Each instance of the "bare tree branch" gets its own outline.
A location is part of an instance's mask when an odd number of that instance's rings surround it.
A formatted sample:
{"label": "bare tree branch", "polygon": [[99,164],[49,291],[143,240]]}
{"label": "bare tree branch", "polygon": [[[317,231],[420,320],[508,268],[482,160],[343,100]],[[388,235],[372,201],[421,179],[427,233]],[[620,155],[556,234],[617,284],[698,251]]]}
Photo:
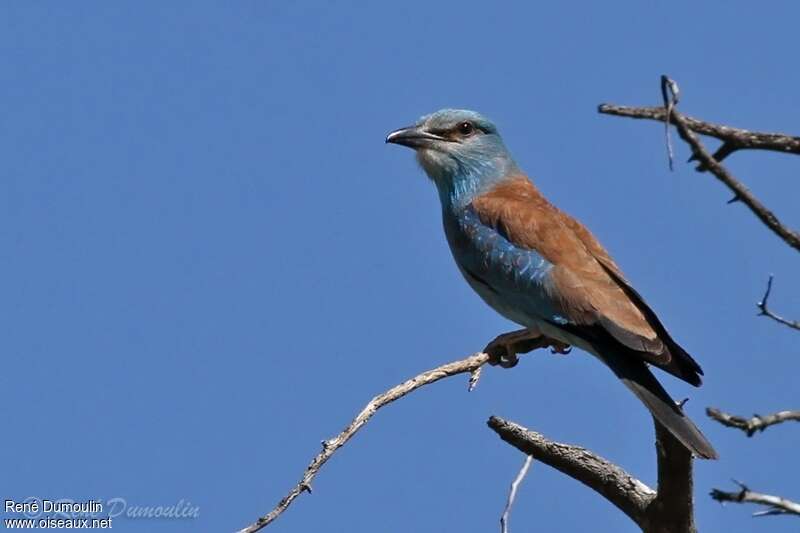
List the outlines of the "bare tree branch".
{"label": "bare tree branch", "polygon": [[800,234],[784,225],[775,214],[771,211],[752,194],[749,189],[736,179],[728,170],[715,160],[685,123],[682,114],[673,108],[672,115],[673,122],[676,126],[680,135],[690,146],[697,160],[704,164],[712,173],[734,193],[734,201],[741,201],[771,230],[790,246],[800,251]]}
{"label": "bare tree branch", "polygon": [[[676,126],[682,139],[691,147],[694,159],[700,161],[702,168],[710,171],[735,194],[732,201],[741,201],[771,230],[790,246],[800,251],[800,233],[785,226],[773,213],[724,167],[719,163],[715,156],[721,159],[736,149],[745,148],[759,148],[800,154],[800,138],[790,137],[779,134],[760,134],[706,123],[683,115],[672,105],[668,119]],[[664,120],[667,115],[667,108],[625,108],[604,103],[597,110],[602,113],[637,118],[646,118]],[[694,131],[724,139],[731,143],[743,143],[745,145],[731,144],[737,148],[724,149],[725,145],[712,157],[700,141]]]}
{"label": "bare tree branch", "polygon": [[687,533],[695,531],[693,520],[691,453],[656,421],[658,472],[658,493],[613,463],[582,447],[552,441],[540,434],[498,417],[491,417],[487,423],[502,439],[523,452],[588,486],[622,511],[646,533]]}
{"label": "bare tree branch", "polygon": [[749,438],[757,432],[764,431],[767,427],[789,421],[796,421],[800,422],[800,411],[794,411],[788,410],[779,412],[765,416],[755,415],[750,418],[746,418],[733,415],[723,412],[718,409],[709,407],[706,411],[707,416],[725,426],[739,429],[745,432]]}
{"label": "bare tree branch", "polygon": [[533,455],[528,455],[523,465],[514,480],[512,481],[504,511],[500,519],[501,529],[501,533],[508,533],[508,521],[511,509],[513,505],[519,485],[526,475],[533,461]]}
{"label": "bare tree branch", "polygon": [[786,319],[772,312],[767,306],[767,301],[772,289],[773,276],[770,274],[765,293],[760,302],[756,303],[760,311],[759,315],[768,317],[775,321],[787,326],[793,329],[800,330],[800,321],[797,321]]}
{"label": "bare tree branch", "polygon": [[[677,84],[666,76],[661,76],[661,89],[664,107],[630,107],[602,104],[597,108],[600,113],[639,119],[648,119],[675,125],[681,138],[690,146],[693,156],[689,159],[701,162],[696,170],[710,172],[735,194],[730,203],[739,201],[745,204],[757,217],[766,226],[792,248],[800,251],[800,233],[786,226],[719,162],[737,150],[754,149],[800,154],[800,138],[778,133],[761,133],[714,124],[681,114],[675,107],[678,102]],[[780,497],[751,492],[745,485],[737,482],[742,489],[738,492],[727,492],[716,489],[712,490],[711,497],[719,501],[751,502],[769,506],[768,510],[756,513],[757,516],[775,514],[800,514],[800,505]],[[784,411],[763,417],[758,415],[748,419],[728,414],[714,408],[707,408],[706,412],[708,416],[726,426],[743,430],[749,437],[769,426],[791,420],[800,421],[800,411]],[[773,279],[770,275],[764,296],[757,305],[761,314],[791,328],[800,330],[800,322],[786,319],[770,311],[767,306]],[[696,134],[711,136],[721,140],[722,144],[713,155],[709,153]],[[658,448],[660,452],[665,430],[656,423]],[[666,488],[661,482],[662,464],[660,460],[659,465],[659,499]],[[667,147],[672,170],[672,148],[667,132]],[[681,479],[680,475],[670,475],[664,479]],[[682,491],[669,490],[674,496],[679,497]],[[691,484],[688,491],[682,493],[691,497]],[[688,477],[691,483],[691,470]]]}
{"label": "bare tree branch", "polygon": [[763,516],[785,514],[795,515],[800,516],[800,504],[782,497],[754,492],[750,491],[746,485],[734,480],[735,483],[741,487],[741,490],[734,492],[729,492],[716,489],[712,489],[710,495],[713,499],[722,503],[726,502],[743,503],[752,503],[767,506],[766,510],[757,512],[752,516]]}
{"label": "bare tree branch", "polygon": [[304,491],[311,492],[311,483],[321,468],[339,448],[352,438],[355,434],[380,408],[397,400],[421,387],[458,374],[471,373],[470,390],[474,387],[477,380],[476,375],[478,370],[491,359],[490,355],[483,353],[477,353],[464,359],[452,362],[422,373],[374,397],[341,433],[332,439],[322,442],[322,450],[313,460],[307,468],[302,478],[278,504],[272,511],[261,517],[254,523],[242,529],[239,533],[252,533],[260,530],[272,522],[289,507],[294,500]]}
{"label": "bare tree branch", "polygon": [[540,434],[515,423],[494,416],[489,419],[488,424],[502,439],[526,454],[532,456],[537,460],[554,468],[591,488],[617,507],[635,522],[641,524],[648,505],[655,497],[655,491],[613,463],[582,447],[552,441]]}
{"label": "bare tree branch", "polygon": [[[779,133],[773,133],[757,132],[710,123],[690,116],[683,117],[688,128],[699,134],[714,137],[722,141],[722,145],[713,156],[715,160],[720,161],[735,151],[749,149],[766,150],[787,153],[800,154],[800,137]],[[668,114],[664,107],[637,107],[621,106],[610,104],[601,104],[598,108],[599,113],[638,119],[647,119],[664,122]],[[670,115],[670,121],[675,124],[674,119]]]}
{"label": "bare tree branch", "polygon": [[656,442],[658,478],[657,496],[648,507],[643,532],[648,533],[695,533],[693,506],[693,477],[691,452],[676,439],[664,426],[654,419]]}

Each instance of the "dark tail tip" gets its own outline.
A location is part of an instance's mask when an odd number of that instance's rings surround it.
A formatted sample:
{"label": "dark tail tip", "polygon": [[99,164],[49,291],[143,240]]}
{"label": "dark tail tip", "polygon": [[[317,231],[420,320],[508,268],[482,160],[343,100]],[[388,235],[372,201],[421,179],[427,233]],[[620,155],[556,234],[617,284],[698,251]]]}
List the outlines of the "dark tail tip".
{"label": "dark tail tip", "polygon": [[706,441],[707,446],[702,449],[697,449],[691,450],[693,454],[699,458],[703,459],[712,460],[718,460],[719,456],[715,449]]}
{"label": "dark tail tip", "polygon": [[640,361],[632,361],[624,356],[620,357],[605,358],[608,365],[625,384],[645,405],[654,417],[680,442],[697,457],[705,459],[717,459],[718,455],[711,444],[697,427],[674,401],[652,374],[644,363]]}

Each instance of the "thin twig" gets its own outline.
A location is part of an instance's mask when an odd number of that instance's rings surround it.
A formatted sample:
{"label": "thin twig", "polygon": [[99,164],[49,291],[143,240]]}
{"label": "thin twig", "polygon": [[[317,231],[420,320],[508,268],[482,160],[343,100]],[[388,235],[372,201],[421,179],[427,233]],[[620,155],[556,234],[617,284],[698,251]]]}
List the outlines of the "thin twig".
{"label": "thin twig", "polygon": [[374,397],[351,422],[346,428],[335,437],[322,443],[322,449],[308,466],[301,480],[278,504],[272,511],[261,517],[254,523],[242,529],[239,533],[252,533],[260,530],[272,522],[289,507],[294,500],[304,491],[311,492],[311,483],[321,468],[335,452],[354,436],[359,429],[375,414],[378,409],[397,400],[419,388],[451,376],[466,373],[473,374],[491,359],[487,353],[477,353],[464,359],[448,363],[418,375]]}
{"label": "thin twig", "polygon": [[722,503],[726,502],[743,503],[752,503],[767,506],[766,510],[754,513],[753,517],[786,514],[800,516],[800,503],[789,500],[782,497],[750,491],[748,487],[740,482],[733,480],[736,484],[740,486],[741,490],[733,492],[724,491],[717,489],[712,489],[710,495],[713,499]]}
{"label": "thin twig", "polygon": [[501,529],[501,533],[508,533],[508,521],[511,509],[515,500],[517,491],[520,484],[527,474],[530,467],[533,461],[533,456],[528,454],[523,465],[515,478],[512,482],[504,511],[500,519]]}
{"label": "thin twig", "polygon": [[482,374],[482,366],[474,369],[470,374],[468,385],[468,392],[472,392],[476,388],[480,378]]}
{"label": "thin twig", "polygon": [[674,170],[674,153],[669,128],[672,111],[674,107],[679,102],[679,89],[677,83],[665,75],[661,75],[661,88],[663,104],[666,110],[664,114],[665,140],[667,148],[669,168],[671,172]]}
{"label": "thin twig", "polygon": [[767,287],[764,295],[757,305],[760,311],[759,316],[766,316],[776,321],[793,329],[800,330],[800,321],[797,321],[786,319],[772,312],[767,306],[767,301],[772,289],[773,275],[770,275],[768,279]]}
{"label": "thin twig", "polygon": [[764,416],[758,415],[748,418],[733,415],[723,412],[718,409],[709,407],[706,411],[707,416],[725,426],[739,429],[745,432],[749,438],[757,432],[764,431],[767,427],[789,421],[796,421],[800,422],[800,411],[795,411],[787,410]]}
{"label": "thin twig", "polygon": [[[696,133],[716,138],[724,142],[714,155],[714,159],[721,161],[735,151],[749,149],[765,150],[786,153],[800,154],[800,137],[779,133],[756,132],[712,123],[688,116],[683,117],[687,126]],[[630,118],[655,120],[661,122],[666,121],[670,113],[663,107],[638,107],[620,106],[612,104],[602,104],[597,108],[600,113]],[[669,116],[669,121],[675,124],[674,117]]]}

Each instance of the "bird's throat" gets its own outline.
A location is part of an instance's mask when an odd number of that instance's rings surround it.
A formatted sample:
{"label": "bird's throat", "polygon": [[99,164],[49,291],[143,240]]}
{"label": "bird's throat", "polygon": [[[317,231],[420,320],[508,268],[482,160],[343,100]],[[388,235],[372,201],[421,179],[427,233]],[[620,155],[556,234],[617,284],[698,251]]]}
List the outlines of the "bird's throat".
{"label": "bird's throat", "polygon": [[478,196],[492,189],[501,183],[519,174],[519,170],[513,160],[505,159],[485,161],[459,161],[457,165],[445,172],[429,175],[436,185],[443,208],[459,210],[469,204]]}

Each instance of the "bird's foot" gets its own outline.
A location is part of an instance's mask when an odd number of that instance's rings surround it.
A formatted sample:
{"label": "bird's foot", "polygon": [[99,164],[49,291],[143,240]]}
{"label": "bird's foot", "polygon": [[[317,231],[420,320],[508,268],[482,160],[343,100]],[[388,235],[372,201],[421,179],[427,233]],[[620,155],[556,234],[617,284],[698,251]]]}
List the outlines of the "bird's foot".
{"label": "bird's foot", "polygon": [[484,350],[490,357],[489,364],[494,365],[498,365],[504,368],[512,368],[518,364],[518,354],[530,352],[534,349],[549,346],[551,345],[550,339],[547,339],[538,332],[530,329],[524,329],[502,334],[498,336],[488,344]]}
{"label": "bird's foot", "polygon": [[571,352],[572,347],[565,343],[542,335],[538,330],[528,329],[522,329],[499,335],[487,345],[484,350],[490,357],[489,364],[498,365],[504,368],[512,368],[518,364],[518,354],[527,353],[535,349],[550,347],[551,353],[565,355]]}

